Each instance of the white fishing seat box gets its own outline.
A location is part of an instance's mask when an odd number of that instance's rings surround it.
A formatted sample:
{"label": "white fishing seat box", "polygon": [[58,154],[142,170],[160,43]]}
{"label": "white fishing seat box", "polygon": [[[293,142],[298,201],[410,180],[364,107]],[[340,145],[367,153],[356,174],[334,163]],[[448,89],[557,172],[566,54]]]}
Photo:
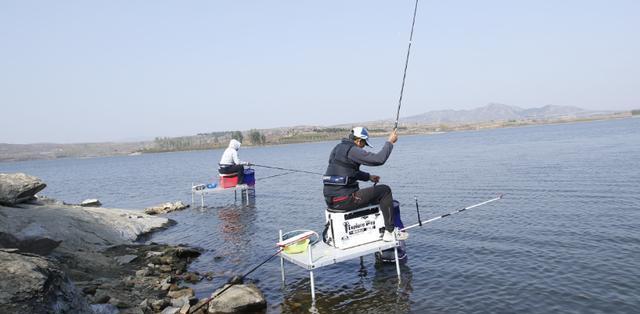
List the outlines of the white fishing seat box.
{"label": "white fishing seat box", "polygon": [[352,210],[346,211],[327,208],[325,212],[326,223],[328,223],[327,232],[327,239],[329,244],[340,249],[348,249],[360,245],[380,240],[384,231],[384,220],[382,214],[379,209],[379,205],[374,205]]}

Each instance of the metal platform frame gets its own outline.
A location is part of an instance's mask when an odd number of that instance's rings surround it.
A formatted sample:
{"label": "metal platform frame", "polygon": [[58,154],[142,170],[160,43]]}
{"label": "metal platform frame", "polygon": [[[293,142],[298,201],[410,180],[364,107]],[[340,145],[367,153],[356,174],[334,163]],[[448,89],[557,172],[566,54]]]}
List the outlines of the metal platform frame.
{"label": "metal platform frame", "polygon": [[203,186],[207,186],[203,184],[197,185],[192,183],[191,193],[192,195],[192,206],[195,202],[195,195],[200,195],[201,203],[201,208],[204,208],[204,199],[205,195],[214,194],[234,190],[234,201],[238,201],[238,190],[240,190],[241,200],[246,200],[247,203],[249,203],[250,197],[255,197],[255,185],[240,184],[233,187],[228,188],[224,188],[218,187],[212,189],[208,188],[197,190],[196,187]]}
{"label": "metal platform frame", "polygon": [[[362,262],[362,256],[389,249],[394,248],[396,269],[398,280],[401,280],[400,266],[399,262],[398,253],[399,240],[387,242],[380,240],[368,243],[346,249],[339,249],[326,244],[322,240],[316,243],[308,246],[306,252],[295,254],[288,254],[283,251],[279,252],[280,260],[282,284],[285,284],[285,280],[284,259],[309,271],[311,290],[312,301],[315,302],[315,294],[314,275],[313,270],[318,268],[335,264],[360,257]],[[282,241],[282,229],[279,232],[279,241]]]}

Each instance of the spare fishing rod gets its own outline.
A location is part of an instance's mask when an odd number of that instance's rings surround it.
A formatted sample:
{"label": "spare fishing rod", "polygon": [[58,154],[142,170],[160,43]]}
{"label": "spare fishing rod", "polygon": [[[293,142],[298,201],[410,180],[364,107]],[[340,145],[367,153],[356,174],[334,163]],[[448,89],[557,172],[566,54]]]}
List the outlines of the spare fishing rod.
{"label": "spare fishing rod", "polygon": [[418,0],[416,0],[414,10],[411,28],[410,35],[406,57],[401,87],[398,105],[395,123],[394,130],[396,130],[398,126],[399,115],[402,102],[404,89],[405,85],[407,71],[409,60],[412,43],[413,34],[414,32],[414,28],[417,12],[418,4]]}
{"label": "spare fishing rod", "polygon": [[[420,221],[420,218],[418,218],[419,222],[415,224],[409,226],[402,229],[402,231],[405,231],[412,228],[426,224],[457,213],[483,205],[499,200],[503,198],[504,194],[501,194],[496,197],[483,202],[482,202],[456,210],[452,212],[436,217],[424,221]],[[418,206],[417,197],[416,200],[416,209],[418,212],[418,217],[420,217]]]}
{"label": "spare fishing rod", "polygon": [[226,287],[218,293],[205,300],[205,301],[195,308],[189,310],[188,313],[194,313],[201,308],[204,304],[208,304],[218,296],[222,294],[235,284],[242,283],[245,278],[254,271],[263,265],[268,262],[280,253],[287,247],[309,238],[315,234],[317,236],[315,232],[311,231],[307,231],[286,240],[282,240],[275,245],[280,248],[275,253],[243,275],[239,279],[232,278],[231,282],[228,282]]}
{"label": "spare fishing rod", "polygon": [[278,250],[278,251],[246,273],[242,275],[239,279],[232,281],[234,282],[227,283],[226,287],[218,293],[213,295],[198,306],[190,310],[186,313],[194,313],[206,304],[210,303],[214,299],[226,291],[232,286],[238,283],[243,283],[244,278],[263,265],[279,254],[285,248],[283,247]]}
{"label": "spare fishing rod", "polygon": [[250,166],[260,167],[265,168],[281,170],[293,172],[304,173],[318,175],[324,175],[324,174],[316,172],[312,172],[303,170],[291,169],[278,167],[262,165],[254,164],[250,164]]}

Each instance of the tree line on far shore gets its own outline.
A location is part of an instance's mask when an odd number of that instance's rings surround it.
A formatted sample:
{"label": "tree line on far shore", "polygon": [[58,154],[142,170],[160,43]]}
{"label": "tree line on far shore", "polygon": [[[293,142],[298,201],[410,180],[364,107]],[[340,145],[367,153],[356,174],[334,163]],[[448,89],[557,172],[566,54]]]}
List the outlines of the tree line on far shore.
{"label": "tree line on far shore", "polygon": [[265,134],[257,130],[251,130],[245,133],[247,141],[245,143],[245,134],[240,131],[231,131],[219,132],[201,133],[192,136],[170,137],[156,137],[151,146],[144,149],[143,152],[162,152],[173,151],[202,150],[216,148],[222,148],[226,147],[231,139],[235,139],[245,144],[254,145],[264,145],[267,143]]}

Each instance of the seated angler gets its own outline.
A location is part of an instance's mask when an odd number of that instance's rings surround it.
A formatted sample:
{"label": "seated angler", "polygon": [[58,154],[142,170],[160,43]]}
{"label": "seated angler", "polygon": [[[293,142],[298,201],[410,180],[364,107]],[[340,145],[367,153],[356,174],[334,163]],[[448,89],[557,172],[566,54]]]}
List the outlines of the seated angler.
{"label": "seated angler", "polygon": [[219,163],[219,168],[218,170],[220,174],[232,174],[237,173],[238,179],[238,184],[243,183],[244,173],[244,165],[250,165],[250,163],[240,161],[238,155],[238,151],[241,145],[239,141],[232,139],[229,143],[228,148],[224,152]]}
{"label": "seated angler", "polygon": [[[391,190],[387,185],[378,184],[380,177],[360,170],[360,165],[373,166],[380,166],[386,162],[398,137],[396,130],[392,132],[381,150],[377,153],[372,153],[362,149],[365,145],[371,147],[368,142],[368,131],[362,127],[355,127],[348,138],[344,138],[331,152],[327,169],[323,179],[325,200],[329,208],[348,211],[364,207],[371,204],[379,204],[384,220],[385,230],[383,241],[394,241],[394,234],[393,199]],[[374,186],[360,189],[357,181],[374,181]],[[397,240],[405,240],[409,235],[405,232],[396,232]]]}

